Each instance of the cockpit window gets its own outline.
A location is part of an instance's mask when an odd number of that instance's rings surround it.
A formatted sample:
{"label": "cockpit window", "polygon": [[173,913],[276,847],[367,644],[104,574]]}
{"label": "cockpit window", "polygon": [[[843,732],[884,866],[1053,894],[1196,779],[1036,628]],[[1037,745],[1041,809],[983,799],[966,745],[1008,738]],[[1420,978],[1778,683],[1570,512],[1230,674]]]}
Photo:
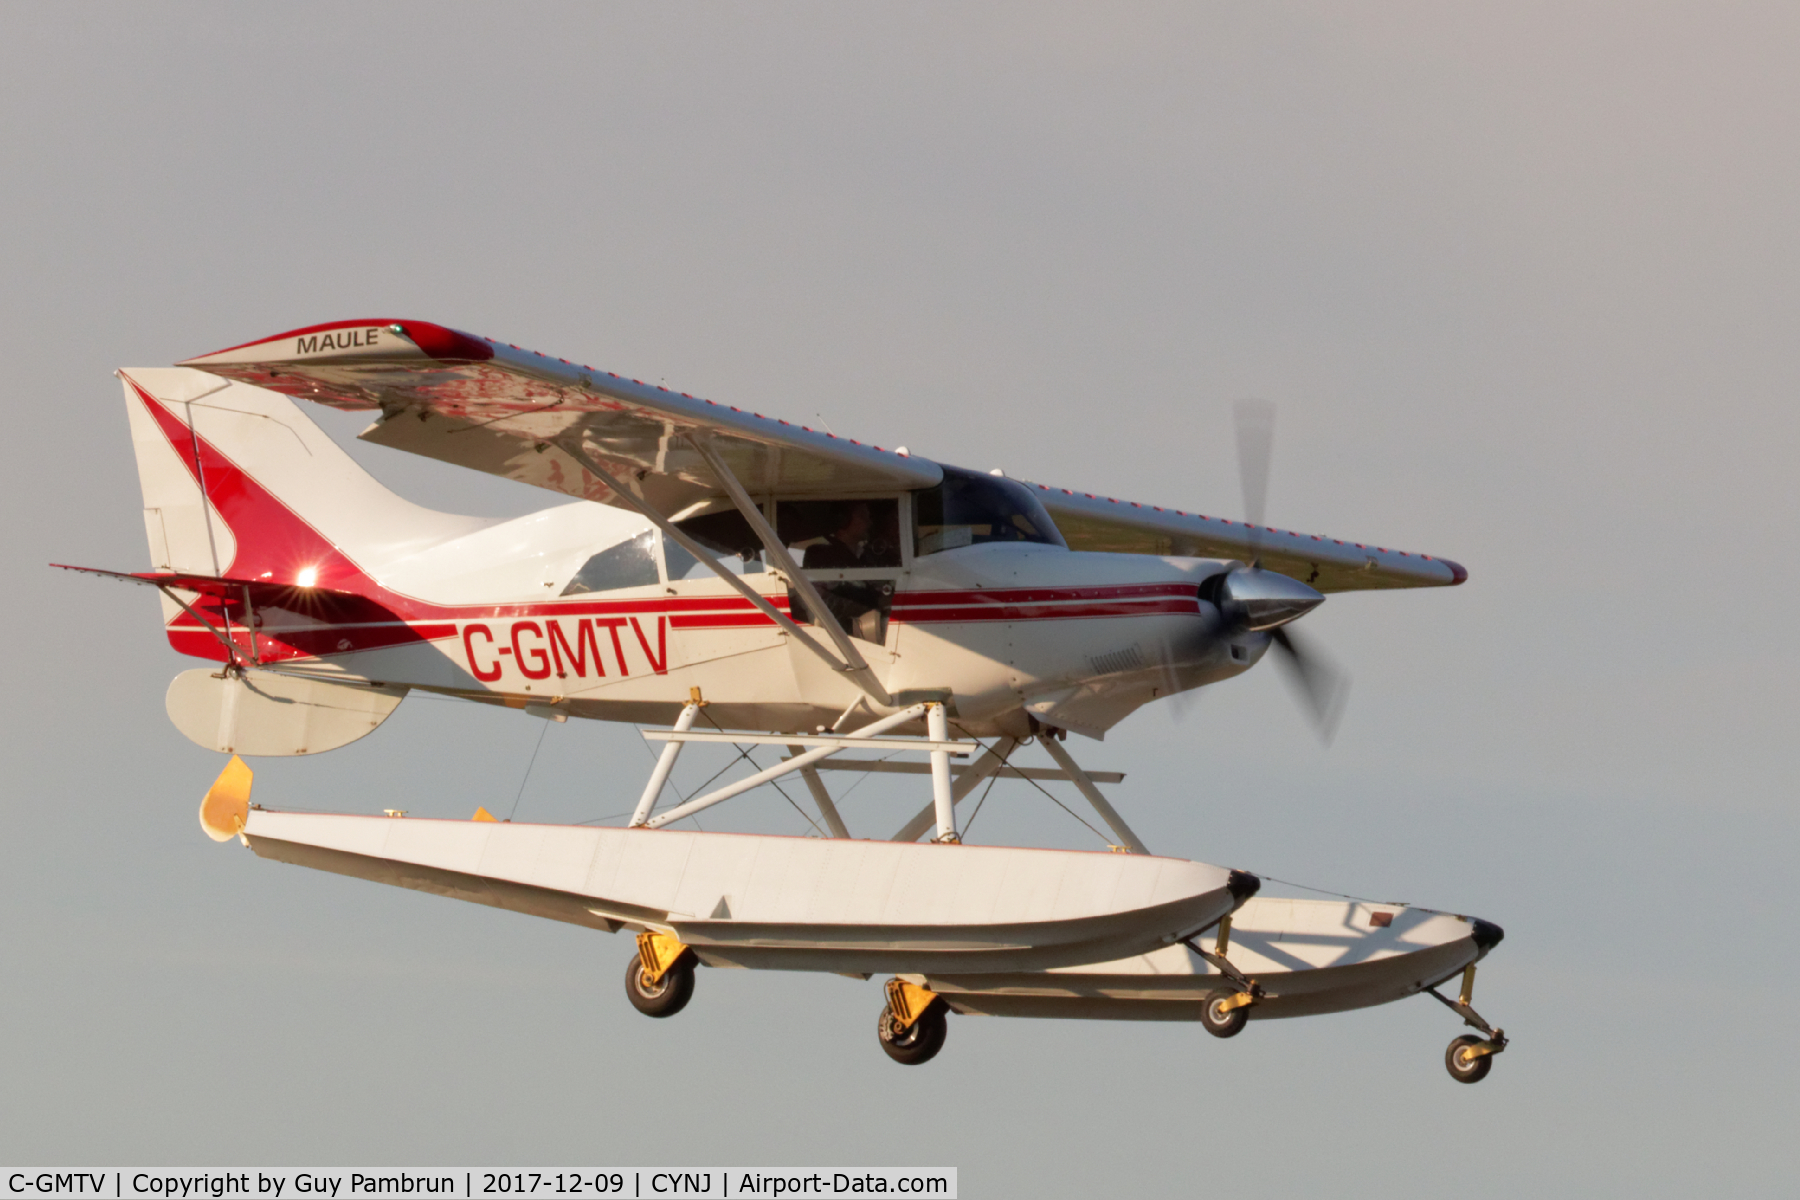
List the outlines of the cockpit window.
{"label": "cockpit window", "polygon": [[592,556],[570,581],[561,594],[570,595],[632,587],[656,585],[659,581],[654,552],[655,530],[649,530],[627,541],[615,545]]}
{"label": "cockpit window", "polygon": [[916,557],[969,545],[996,542],[1025,542],[1067,547],[1047,512],[1027,488],[1003,477],[944,467],[942,483],[938,487],[914,493]]}

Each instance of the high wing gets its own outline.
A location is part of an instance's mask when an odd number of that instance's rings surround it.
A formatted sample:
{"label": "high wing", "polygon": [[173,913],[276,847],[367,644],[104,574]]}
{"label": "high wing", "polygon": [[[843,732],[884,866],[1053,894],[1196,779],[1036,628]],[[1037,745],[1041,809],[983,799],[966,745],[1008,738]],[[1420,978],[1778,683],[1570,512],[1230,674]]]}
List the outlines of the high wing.
{"label": "high wing", "polygon": [[1302,581],[1321,592],[1459,585],[1467,579],[1466,569],[1447,559],[1352,541],[1265,527],[1257,529],[1245,523],[1035,484],[1039,500],[1050,513],[1071,548],[1079,550],[1251,560],[1259,557],[1266,568]]}
{"label": "high wing", "polygon": [[[424,322],[373,320],[311,326],[189,360],[180,365],[347,410],[379,410],[381,417],[360,438],[594,501],[618,503],[612,488],[624,488],[668,517],[725,496],[690,438],[707,439],[745,488],[754,493],[828,496],[936,486],[943,474],[935,463]],[[605,482],[594,477],[571,450],[607,473]]]}
{"label": "high wing", "polygon": [[[378,410],[381,418],[360,435],[362,439],[603,503],[621,503],[614,489],[624,489],[666,517],[676,517],[727,496],[693,442],[707,441],[749,493],[836,496],[934,487],[944,475],[934,461],[877,447],[425,322],[378,319],[314,325],[188,360],[180,365],[347,410]],[[1279,530],[1034,484],[1072,549],[1140,554],[1252,559],[1325,592],[1452,585],[1463,582],[1467,572],[1449,560],[1355,542]]]}

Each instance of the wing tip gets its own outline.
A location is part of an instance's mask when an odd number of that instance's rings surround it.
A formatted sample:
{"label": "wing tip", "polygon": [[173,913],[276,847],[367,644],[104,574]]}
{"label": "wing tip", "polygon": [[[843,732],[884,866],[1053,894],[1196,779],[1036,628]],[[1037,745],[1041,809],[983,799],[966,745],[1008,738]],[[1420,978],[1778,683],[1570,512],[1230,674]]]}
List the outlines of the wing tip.
{"label": "wing tip", "polygon": [[[294,329],[184,360],[175,365],[203,368],[215,365],[341,356],[348,351],[360,355],[376,348],[384,333],[396,335],[426,357],[441,361],[486,361],[494,358],[494,343],[486,339],[430,322],[384,318],[328,322]],[[283,347],[284,353],[266,354],[254,353],[284,342],[293,342],[292,347]]]}
{"label": "wing tip", "polygon": [[1457,586],[1463,584],[1468,578],[1468,571],[1460,563],[1447,559],[1439,558],[1438,560],[1451,570],[1452,576],[1449,586]]}

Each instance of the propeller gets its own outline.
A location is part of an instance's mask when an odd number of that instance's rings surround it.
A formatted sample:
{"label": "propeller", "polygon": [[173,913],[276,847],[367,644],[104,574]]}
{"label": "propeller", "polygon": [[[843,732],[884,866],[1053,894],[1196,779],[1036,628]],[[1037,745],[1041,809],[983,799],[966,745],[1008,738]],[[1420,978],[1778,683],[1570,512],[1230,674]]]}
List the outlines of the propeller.
{"label": "propeller", "polygon": [[1234,404],[1234,419],[1238,456],[1238,469],[1244,502],[1243,513],[1251,532],[1252,568],[1259,568],[1261,535],[1264,522],[1272,454],[1276,410],[1273,402],[1257,399],[1244,399]]}
{"label": "propeller", "polygon": [[1350,681],[1348,674],[1330,663],[1312,644],[1312,639],[1299,637],[1295,632],[1282,626],[1271,631],[1271,638],[1284,674],[1306,708],[1322,741],[1330,744],[1347,703]]}
{"label": "propeller", "polygon": [[1276,406],[1267,400],[1247,399],[1234,404],[1234,419],[1245,519],[1250,535],[1251,565],[1231,571],[1219,580],[1215,599],[1226,618],[1244,629],[1268,631],[1285,675],[1298,694],[1321,739],[1329,745],[1348,699],[1349,676],[1287,625],[1324,601],[1323,595],[1296,579],[1263,569],[1261,551],[1274,438]]}

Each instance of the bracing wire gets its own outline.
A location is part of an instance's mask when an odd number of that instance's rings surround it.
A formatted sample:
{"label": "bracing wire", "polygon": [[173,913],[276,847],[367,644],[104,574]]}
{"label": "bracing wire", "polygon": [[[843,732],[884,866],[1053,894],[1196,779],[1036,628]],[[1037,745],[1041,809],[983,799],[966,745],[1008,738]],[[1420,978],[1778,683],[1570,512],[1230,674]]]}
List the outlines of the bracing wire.
{"label": "bracing wire", "polygon": [[515,797],[515,801],[505,821],[511,822],[516,815],[525,789],[546,735],[550,722],[546,720],[542,724],[542,728]]}
{"label": "bracing wire", "polygon": [[[1018,777],[1023,778],[1048,799],[1096,835],[1103,842],[1110,846],[1112,841],[1092,825],[1050,793],[1034,780],[1022,774]],[[997,779],[999,775],[1003,773],[1010,760],[1010,754],[1007,759],[997,771],[992,778]],[[968,736],[968,731],[959,724],[955,724],[956,729]],[[982,802],[986,801],[984,792]],[[973,820],[973,813],[970,819],[971,824]],[[979,739],[974,739],[980,744]],[[977,813],[980,805],[978,802]],[[993,786],[990,781],[989,787]]]}
{"label": "bracing wire", "polygon": [[989,778],[980,798],[964,825],[962,833],[966,836],[976,819],[994,785],[998,780],[1000,772],[996,771]]}
{"label": "bracing wire", "polygon": [[1092,832],[1104,842],[1110,846],[1112,842],[1108,838],[1078,814],[1064,804],[1035,781],[1026,776],[1026,781],[1042,794]]}
{"label": "bracing wire", "polygon": [[771,786],[793,807],[821,838],[825,838],[829,836],[795,800],[775,781],[771,780]]}
{"label": "bracing wire", "polygon": [[[875,774],[874,772],[865,772],[840,796],[836,798],[836,803],[841,807],[845,800],[858,788]],[[896,756],[901,751],[894,751],[875,760],[879,762],[884,762]]]}
{"label": "bracing wire", "polygon": [[1291,887],[1310,892],[1363,903],[1399,907],[1416,907],[1405,901],[1376,900],[1371,898],[1300,884],[1285,880],[1257,871],[1256,875],[1265,882]]}
{"label": "bracing wire", "polygon": [[[989,793],[1010,764],[1010,750],[1007,755],[1002,757],[1001,765],[990,775],[986,786],[974,809],[963,828],[965,834],[981,810]],[[1018,749],[1018,744],[1014,743],[1013,750]],[[959,724],[958,729],[967,733]]]}
{"label": "bracing wire", "polygon": [[[734,743],[732,747],[738,751],[738,757],[733,759],[702,786],[703,789],[733,767],[741,759],[747,762],[759,772],[762,768],[755,760],[752,753],[753,745],[749,747]],[[821,837],[826,837],[825,833],[776,781],[770,780],[770,784]],[[725,732],[703,708],[700,713],[717,732]]]}

